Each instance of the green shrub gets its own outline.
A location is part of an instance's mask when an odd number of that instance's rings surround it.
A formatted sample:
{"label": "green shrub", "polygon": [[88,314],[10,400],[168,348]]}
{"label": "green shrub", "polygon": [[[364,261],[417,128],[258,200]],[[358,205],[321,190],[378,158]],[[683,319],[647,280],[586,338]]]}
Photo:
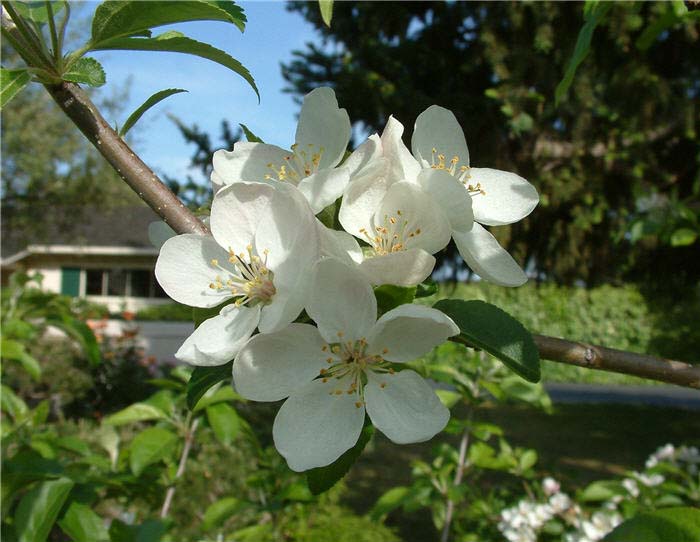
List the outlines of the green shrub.
{"label": "green shrub", "polygon": [[169,304],[154,306],[138,310],[134,319],[144,321],[192,321],[192,308],[187,306],[176,303],[169,303]]}

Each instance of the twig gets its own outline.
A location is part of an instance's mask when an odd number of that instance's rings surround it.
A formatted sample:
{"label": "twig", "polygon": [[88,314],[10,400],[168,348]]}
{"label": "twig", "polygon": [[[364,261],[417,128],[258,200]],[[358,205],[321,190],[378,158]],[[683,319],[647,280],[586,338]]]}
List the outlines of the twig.
{"label": "twig", "polygon": [[539,351],[541,358],[561,363],[592,369],[621,373],[697,389],[700,389],[700,365],[693,365],[689,363],[640,354],[572,341],[541,335],[534,335],[534,339]]}
{"label": "twig", "polygon": [[173,484],[168,487],[160,515],[161,518],[166,518],[168,514],[176,488],[175,483],[177,479],[181,478],[185,471],[186,463],[194,438],[195,433],[199,423],[199,418],[196,418],[188,429],[185,438],[185,442]]}
{"label": "twig", "polygon": [[[472,419],[474,409],[470,408],[467,418],[467,425],[463,431],[460,443],[459,453],[457,467],[453,483],[453,487],[457,487],[461,484],[463,477],[465,468],[467,451],[469,446],[470,430],[470,423]],[[455,505],[453,500],[448,497],[446,505],[445,519],[441,535],[440,542],[447,542],[449,538],[450,529],[454,513],[454,509]]]}

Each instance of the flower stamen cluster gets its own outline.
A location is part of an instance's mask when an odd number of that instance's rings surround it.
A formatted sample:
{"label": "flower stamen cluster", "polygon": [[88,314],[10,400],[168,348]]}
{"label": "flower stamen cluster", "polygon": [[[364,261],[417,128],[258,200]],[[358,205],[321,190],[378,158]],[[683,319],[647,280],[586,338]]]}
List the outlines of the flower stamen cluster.
{"label": "flower stamen cluster", "polygon": [[274,176],[269,174],[265,175],[265,180],[291,181],[297,184],[300,180],[317,172],[325,149],[321,146],[318,147],[318,151],[314,152],[315,145],[312,143],[307,144],[307,149],[300,148],[298,143],[291,145],[292,154],[284,157],[285,163],[278,166],[270,162],[266,166],[274,172]]}
{"label": "flower stamen cluster", "polygon": [[377,226],[372,227],[374,235],[370,235],[366,228],[362,228],[359,230],[374,250],[375,255],[379,256],[406,250],[407,241],[421,234],[421,227],[411,229],[409,226],[409,221],[405,219],[401,210],[397,210],[395,216],[384,215],[382,224]]}
{"label": "flower stamen cluster", "polygon": [[264,257],[260,258],[255,252],[252,245],[248,245],[246,249],[248,254],[241,253],[237,254],[229,247],[229,255],[228,262],[234,265],[233,270],[222,267],[217,259],[213,259],[209,262],[228,276],[225,280],[219,275],[209,284],[209,288],[235,298],[235,305],[240,307],[244,305],[253,306],[258,303],[269,304],[276,292],[273,280],[273,274],[267,267],[268,249],[263,250]]}

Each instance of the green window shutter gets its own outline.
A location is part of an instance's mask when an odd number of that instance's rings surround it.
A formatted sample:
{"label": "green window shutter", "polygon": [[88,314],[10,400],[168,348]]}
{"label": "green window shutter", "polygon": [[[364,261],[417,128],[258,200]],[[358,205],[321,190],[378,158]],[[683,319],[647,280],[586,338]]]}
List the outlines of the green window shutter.
{"label": "green window shutter", "polygon": [[61,268],[61,293],[65,295],[76,297],[80,295],[80,268]]}

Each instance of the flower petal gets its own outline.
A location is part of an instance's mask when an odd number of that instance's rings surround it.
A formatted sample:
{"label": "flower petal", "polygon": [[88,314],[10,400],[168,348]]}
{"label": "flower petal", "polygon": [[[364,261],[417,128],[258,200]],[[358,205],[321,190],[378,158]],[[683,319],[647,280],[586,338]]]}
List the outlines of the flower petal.
{"label": "flower petal", "polygon": [[367,349],[368,353],[381,355],[384,359],[394,362],[406,362],[414,360],[428,353],[435,347],[445,342],[447,338],[461,333],[459,327],[446,315],[440,311],[432,308],[414,304],[404,304],[389,311],[380,317],[370,333]]}
{"label": "flower petal", "polygon": [[297,186],[299,190],[303,193],[315,214],[319,213],[326,207],[336,201],[343,193],[349,181],[349,172],[344,168],[331,169],[321,170],[301,180]]}
{"label": "flower petal", "polygon": [[298,274],[291,278],[297,278],[297,282],[290,284],[281,279],[290,279],[289,274],[283,274],[274,280],[276,291],[270,303],[262,307],[259,328],[260,333],[270,333],[278,331],[290,324],[297,318],[303,309],[307,298],[310,285],[308,278],[304,279],[304,275]]}
{"label": "flower petal", "polygon": [[424,191],[430,194],[440,207],[450,223],[451,229],[459,231],[469,231],[473,225],[474,217],[472,206],[472,199],[464,185],[447,171],[435,169],[424,169],[418,178],[420,184]]}
{"label": "flower petal", "polygon": [[340,162],[344,155],[349,141],[351,130],[351,125],[347,111],[339,107],[334,91],[328,87],[318,87],[305,96],[300,115],[295,140],[300,150],[311,148],[313,152],[319,152],[319,148],[323,148],[319,164],[319,169],[333,168]]}
{"label": "flower petal", "polygon": [[207,319],[195,329],[175,354],[176,359],[198,366],[207,366],[222,365],[233,359],[240,349],[248,340],[258,324],[260,312],[260,307],[237,307],[233,304],[224,307],[218,316]]}
{"label": "flower petal", "polygon": [[161,248],[155,267],[155,275],[160,285],[171,298],[181,303],[195,307],[215,307],[231,297],[230,292],[219,292],[208,287],[220,272],[211,262],[218,259],[222,264],[228,261],[228,253],[220,247],[212,237],[193,234],[183,234],[168,239]]}
{"label": "flower petal", "polygon": [[527,281],[527,277],[520,267],[505,249],[503,249],[493,235],[477,223],[474,223],[472,230],[468,232],[453,232],[453,238],[460,254],[470,268],[482,278],[490,282],[504,286],[509,286],[513,287],[522,285]]}
{"label": "flower petal", "polygon": [[388,161],[383,158],[377,159],[376,165],[368,174],[360,176],[352,180],[348,185],[343,196],[339,213],[339,220],[345,231],[359,238],[364,238],[361,230],[371,231],[372,217],[379,208],[390,184],[387,174]]}
{"label": "flower petal", "polygon": [[307,324],[291,324],[280,331],[270,334],[259,334],[251,338],[239,352],[235,359],[233,367],[233,383],[237,392],[247,399],[258,401],[277,401],[285,398],[310,382],[318,375],[320,370],[328,366],[326,359],[328,355],[322,348],[326,344],[315,327]]}
{"label": "flower petal", "polygon": [[232,151],[220,150],[216,151],[213,156],[213,171],[216,175],[212,174],[212,180],[216,183],[230,184],[242,181],[263,181],[270,175],[276,179],[275,171],[270,166],[278,169],[285,164],[285,158],[290,156],[291,152],[276,146],[262,143],[236,142]]}
{"label": "flower petal", "polygon": [[414,232],[414,236],[405,235],[400,241],[407,248],[421,248],[432,254],[444,248],[449,242],[451,235],[451,229],[449,221],[433,198],[416,184],[404,181],[391,185],[382,201],[380,208],[375,214],[373,221],[375,226],[391,228],[387,221],[394,217],[398,222],[393,228],[407,233]]}
{"label": "flower petal", "polygon": [[539,202],[539,196],[534,186],[517,174],[488,168],[470,168],[469,184],[475,186],[479,184],[484,193],[473,196],[473,210],[475,220],[483,224],[493,226],[510,224],[518,221],[530,214]]}
{"label": "flower petal", "polygon": [[318,326],[319,331],[327,342],[339,342],[339,336],[343,336],[346,340],[355,340],[365,337],[376,321],[377,311],[376,299],[371,286],[367,280],[359,271],[331,258],[318,261],[313,270],[313,285],[306,307],[308,313]]}
{"label": "flower petal", "polygon": [[357,393],[346,394],[351,382],[348,377],[339,380],[331,379],[326,382],[315,380],[289,397],[279,410],[273,425],[273,437],[276,449],[285,457],[290,468],[298,472],[331,464],[358,441],[364,422],[365,408],[359,401]]}
{"label": "flower petal", "polygon": [[210,227],[213,235],[219,245],[227,249],[231,249],[237,254],[246,251],[246,247],[253,244],[255,233],[260,224],[270,215],[270,203],[275,194],[275,189],[268,184],[256,182],[237,182],[222,189],[214,197],[212,205]]}
{"label": "flower petal", "polygon": [[357,147],[343,163],[343,167],[348,170],[351,179],[362,176],[370,171],[382,157],[382,145],[380,137],[376,134],[372,134],[367,140]]}
{"label": "flower petal", "polygon": [[317,228],[319,235],[320,257],[332,257],[348,265],[352,265],[361,262],[363,258],[362,250],[354,237],[344,231],[339,231],[328,228],[317,219]]}
{"label": "flower petal", "polygon": [[367,258],[360,263],[359,269],[373,285],[390,284],[409,287],[419,284],[429,277],[434,268],[436,261],[432,255],[421,249],[408,249],[408,250]]}
{"label": "flower petal", "polygon": [[367,412],[374,425],[392,441],[399,444],[422,442],[428,440],[443,429],[449,420],[450,414],[426,381],[414,371],[405,370],[394,374],[368,372],[368,382],[364,389]]}
{"label": "flower petal", "polygon": [[390,166],[388,179],[390,183],[406,180],[412,182],[415,180],[421,169],[420,165],[412,155],[403,142],[402,137],[404,130],[404,126],[396,119],[390,115],[381,137],[382,148],[384,157],[388,159]]}
{"label": "flower petal", "polygon": [[[469,154],[465,137],[462,129],[454,114],[449,110],[436,105],[432,105],[419,115],[416,121],[412,141],[412,151],[417,160],[425,167],[430,167],[433,163],[433,149],[439,154],[443,155],[448,167],[453,156],[458,158],[457,169],[463,166],[469,166]],[[437,155],[434,160],[437,164]]]}

